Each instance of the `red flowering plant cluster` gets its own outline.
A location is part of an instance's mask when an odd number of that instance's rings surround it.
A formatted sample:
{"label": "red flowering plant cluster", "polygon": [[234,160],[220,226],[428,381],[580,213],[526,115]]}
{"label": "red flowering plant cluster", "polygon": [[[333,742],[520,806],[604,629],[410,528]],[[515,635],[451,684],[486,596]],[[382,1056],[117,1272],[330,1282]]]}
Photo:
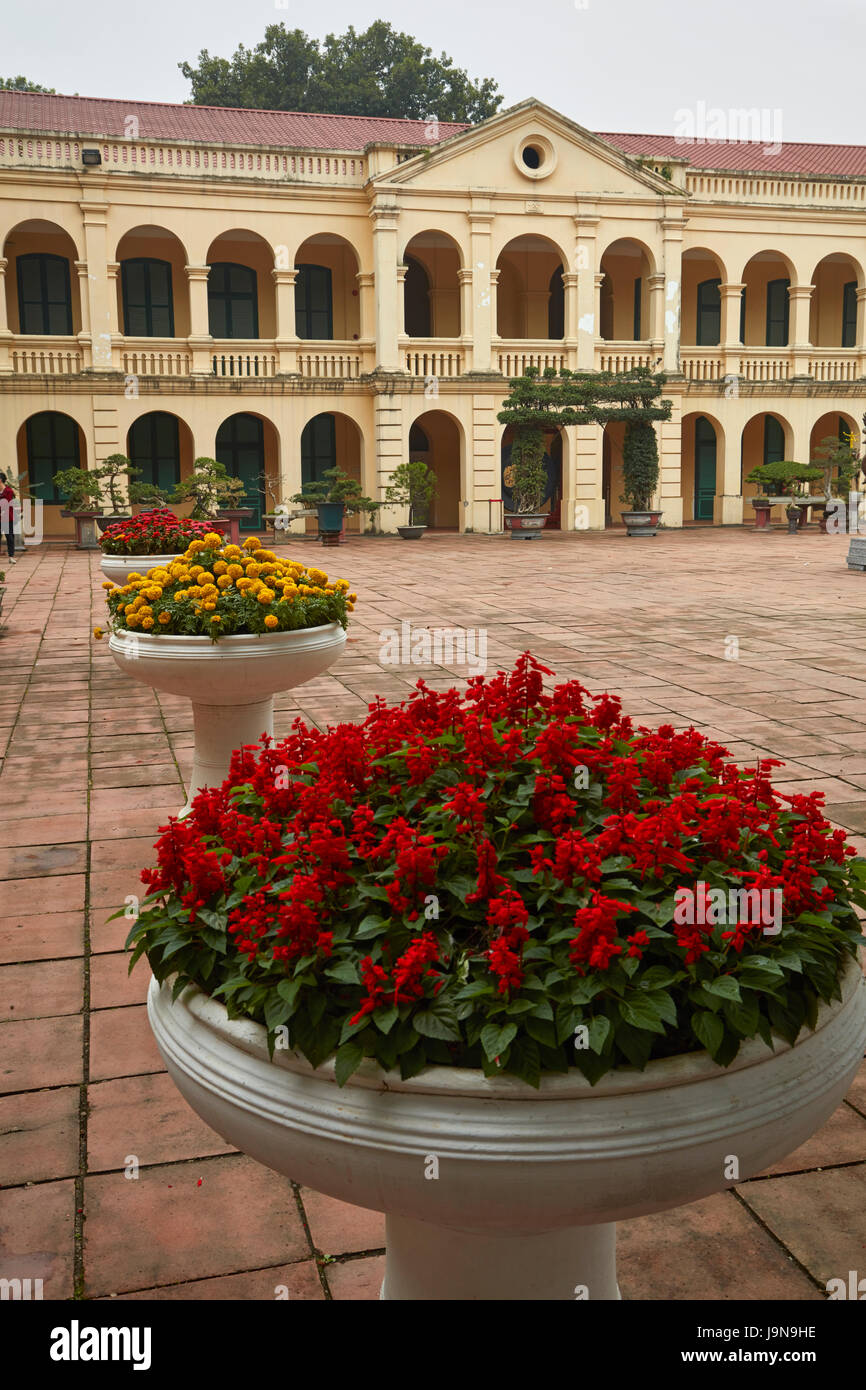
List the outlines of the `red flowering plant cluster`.
{"label": "red flowering plant cluster", "polygon": [[155,509],[121,521],[106,528],[101,537],[101,548],[106,554],[119,555],[179,555],[185,552],[191,540],[202,537],[214,530],[213,522],[179,518],[169,509]]}
{"label": "red flowering plant cluster", "polygon": [[[225,784],[199,793],[187,818],[162,827],[157,865],[141,875],[149,891],[129,938],[134,963],[145,952],[158,981],[173,975],[177,992],[190,982],[267,1027],[271,1045],[296,1048],[316,1067],[333,1054],[341,1085],[366,1057],[409,1078],[431,1063],[510,1072],[537,1086],[542,1073],[579,1068],[593,1083],[610,1069],[702,1049],[727,1066],[746,1038],[795,1040],[803,1026],[814,1026],[819,1001],[839,997],[839,979],[861,939],[855,906],[866,907],[866,864],[822,816],[820,794],[781,796],[770,785],[771,762],[740,770],[723,749],[692,729],[634,727],[611,695],[592,696],[575,680],[544,689],[545,668],[525,653],[512,672],[470,679],[467,690],[432,691],[421,680],[407,701],[393,708],[377,701],[363,722],[317,731],[297,721],[285,742],[237,750]],[[725,911],[730,902],[768,906],[768,913]]]}

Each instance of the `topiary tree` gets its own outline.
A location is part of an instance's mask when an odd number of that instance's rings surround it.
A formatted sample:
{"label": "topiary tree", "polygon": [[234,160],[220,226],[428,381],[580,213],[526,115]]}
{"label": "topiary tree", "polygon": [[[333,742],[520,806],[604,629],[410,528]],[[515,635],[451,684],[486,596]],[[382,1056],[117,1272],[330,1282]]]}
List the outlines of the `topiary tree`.
{"label": "topiary tree", "polygon": [[195,502],[190,515],[194,519],[213,520],[221,508],[238,502],[246,490],[242,481],[229,475],[224,465],[211,458],[203,456],[195,459],[192,473],[176,485],[168,501],[177,504],[191,499]]}
{"label": "topiary tree", "polygon": [[360,483],[342,470],[338,465],[323,471],[321,479],[305,484],[300,492],[292,497],[292,501],[309,505],[342,504],[347,514],[358,512],[370,513],[381,505],[363,495]]}
{"label": "topiary tree", "polygon": [[623,449],[623,493],[620,499],[631,511],[649,511],[659,478],[659,459],[656,433],[652,425],[646,422],[629,423],[626,427]]}
{"label": "topiary tree", "polygon": [[514,436],[509,467],[511,491],[514,511],[519,514],[536,514],[543,504],[547,481],[547,473],[544,465],[545,447],[545,437],[541,426],[529,423],[517,427]]}
{"label": "topiary tree", "polygon": [[426,525],[429,512],[429,507],[436,488],[436,479],[435,474],[425,461],[416,459],[398,465],[385,491],[385,502],[392,505],[407,505],[409,509],[408,526]]}
{"label": "topiary tree", "polygon": [[816,481],[824,476],[824,468],[803,464],[793,461],[779,461],[756,466],[746,478],[746,481],[754,484],[759,488],[761,496],[771,496],[771,485],[776,484],[781,494],[794,496],[800,492],[797,483]]}

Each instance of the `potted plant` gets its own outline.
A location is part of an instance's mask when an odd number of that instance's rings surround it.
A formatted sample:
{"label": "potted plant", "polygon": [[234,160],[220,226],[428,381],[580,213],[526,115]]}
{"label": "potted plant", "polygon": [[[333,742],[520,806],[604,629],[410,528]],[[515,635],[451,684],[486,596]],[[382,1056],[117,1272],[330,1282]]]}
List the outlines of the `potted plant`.
{"label": "potted plant", "polygon": [[[825,436],[815,448],[811,463],[823,470],[823,490],[825,501],[820,509],[819,529],[827,534],[829,518],[835,513],[845,510],[845,506],[851,501],[856,515],[861,467],[860,459],[853,445],[853,434],[847,434],[844,438]],[[842,508],[834,504],[834,500],[845,500]]]}
{"label": "potted plant", "polygon": [[190,518],[178,519],[172,510],[163,507],[150,512],[144,512],[113,524],[103,532],[100,543],[103,554],[100,568],[109,580],[121,585],[133,571],[146,571],[159,564],[167,557],[176,557],[184,553],[192,540],[213,533],[213,527],[210,522],[194,520]]}
{"label": "potted plant", "polygon": [[[756,529],[767,529],[769,525],[769,515],[767,508],[776,505],[785,505],[788,519],[788,532],[796,531],[805,519],[807,506],[823,501],[823,498],[814,498],[799,489],[799,484],[812,482],[824,477],[824,468],[791,461],[784,460],[764,464],[756,467],[747,475],[745,481],[757,486],[761,495],[753,500],[756,514]],[[796,511],[792,517],[792,507]]]}
{"label": "potted plant", "polygon": [[426,529],[430,504],[436,489],[436,475],[424,460],[416,459],[398,465],[385,492],[385,503],[408,507],[408,524],[396,528],[401,538],[409,540],[419,539]]}
{"label": "potted plant", "polygon": [[656,536],[662,511],[652,507],[652,499],[658,485],[659,473],[659,460],[656,432],[649,421],[628,421],[626,425],[623,449],[623,493],[620,499],[628,508],[621,513],[629,537]]}
{"label": "potted plant", "polygon": [[700,1198],[734,1183],[725,1159],[736,1153],[742,1181],[793,1150],[831,1114],[861,1064],[866,1036],[866,985],[857,959],[866,865],[820,815],[820,794],[779,796],[766,763],[741,770],[696,730],[634,728],[615,697],[590,694],[573,680],[544,691],[545,669],[525,653],[512,672],[477,679],[468,692],[418,687],[401,706],[373,705],[365,722],[320,730],[297,724],[283,744],[238,750],[224,785],[195,799],[189,816],[164,828],[129,944],[153,969],[148,1015],[166,1066],[189,1103],[224,1139],[297,1182],[388,1214],[385,1298],[532,1299],[617,1298],[613,1222]]}
{"label": "potted plant", "polygon": [[100,479],[83,467],[75,466],[59,471],[52,476],[55,489],[66,502],[66,506],[61,509],[61,516],[74,518],[76,526],[76,547],[90,549],[98,548],[96,519],[101,513],[102,488]]}
{"label": "potted plant", "polygon": [[106,582],[111,652],[122,672],[157,689],[188,697],[193,703],[195,749],[190,798],[202,787],[219,785],[227,774],[233,749],[273,733],[273,694],[312,679],[333,664],[345,645],[347,618],[356,601],[346,580],[330,581],[323,571],[280,558],[252,537],[242,547],[224,544],[223,537],[212,531],[190,541],[183,555],[142,572],[130,572],[121,588]]}
{"label": "potted plant", "polygon": [[527,422],[515,427],[510,459],[504,474],[504,484],[511,492],[513,511],[504,513],[505,526],[514,535],[523,534],[532,537],[545,527],[547,516],[541,510],[547,485],[547,472],[544,464],[545,450],[545,437],[542,429],[537,423]]}
{"label": "potted plant", "polygon": [[345,516],[356,512],[371,513],[381,505],[364,496],[360,483],[337,466],[324,470],[320,479],[305,484],[300,492],[292,497],[293,502],[316,507],[320,537],[324,545],[337,545],[343,530]]}
{"label": "potted plant", "polygon": [[252,509],[233,505],[245,494],[244,481],[229,475],[224,465],[214,459],[203,456],[195,459],[192,472],[175,486],[168,500],[175,505],[192,500],[191,518],[196,520],[227,521],[231,543],[239,544],[239,522],[252,516]]}
{"label": "potted plant", "polygon": [[[108,511],[103,510],[96,519],[97,529],[101,531],[130,515],[130,503],[137,495],[135,491],[136,486],[131,480],[137,476],[141,470],[135,467],[127,456],[120,453],[116,453],[109,456],[99,465],[92,470],[92,476],[100,481],[103,506],[107,500]],[[121,479],[126,479],[126,489],[122,486]]]}

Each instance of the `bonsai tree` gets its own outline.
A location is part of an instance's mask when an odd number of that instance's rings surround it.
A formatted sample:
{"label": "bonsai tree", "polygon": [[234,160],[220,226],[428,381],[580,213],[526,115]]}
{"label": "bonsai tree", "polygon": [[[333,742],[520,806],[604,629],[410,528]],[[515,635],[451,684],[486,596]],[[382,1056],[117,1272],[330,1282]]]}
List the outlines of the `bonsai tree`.
{"label": "bonsai tree", "polygon": [[436,479],[433,471],[424,460],[414,460],[400,464],[395,470],[390,483],[385,490],[385,501],[390,504],[407,505],[409,509],[408,526],[426,525],[429,510],[429,506],[436,488]]}
{"label": "bonsai tree", "polygon": [[802,490],[797,484],[814,481],[824,477],[824,468],[790,461],[778,461],[757,466],[746,476],[746,481],[755,484],[759,489],[759,496],[771,496],[773,489],[770,485],[774,484],[781,495],[795,497],[802,494]]}
{"label": "bonsai tree", "polygon": [[824,437],[815,448],[811,464],[823,472],[824,493],[826,497],[847,497],[853,483],[855,487],[859,481],[861,462],[858,454],[853,445],[853,436],[849,435],[844,439],[833,436]]}
{"label": "bonsai tree", "polygon": [[359,482],[343,471],[338,465],[323,471],[321,479],[305,484],[300,492],[290,499],[294,502],[314,506],[333,504],[342,504],[347,515],[357,512],[369,513],[378,508],[380,504],[364,496]]}
{"label": "bonsai tree", "polygon": [[238,502],[245,492],[244,482],[230,476],[224,465],[211,458],[200,457],[195,459],[192,473],[176,485],[168,500],[175,505],[192,499],[194,504],[191,514],[192,519],[207,520],[215,519],[221,507],[226,507]]}
{"label": "bonsai tree", "polygon": [[84,468],[75,466],[59,471],[53,475],[53,482],[57,491],[65,501],[69,512],[98,512],[101,507],[102,487],[100,479],[93,473]]}
{"label": "bonsai tree", "polygon": [[517,427],[515,431],[507,477],[512,496],[513,510],[519,514],[536,514],[543,504],[547,481],[547,473],[544,465],[545,447],[544,432],[540,425],[528,423]]}
{"label": "bonsai tree", "polygon": [[139,474],[141,470],[135,467],[127,456],[116,453],[109,456],[99,465],[92,470],[92,476],[98,480],[107,493],[110,510],[116,514],[122,514],[127,510],[128,502],[120,482],[121,478],[131,479]]}

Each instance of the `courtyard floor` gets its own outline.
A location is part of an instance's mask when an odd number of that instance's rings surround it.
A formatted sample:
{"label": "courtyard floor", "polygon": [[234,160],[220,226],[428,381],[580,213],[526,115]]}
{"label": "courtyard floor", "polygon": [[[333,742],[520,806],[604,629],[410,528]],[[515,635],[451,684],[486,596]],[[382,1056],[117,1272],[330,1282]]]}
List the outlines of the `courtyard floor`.
{"label": "courtyard floor", "polygon": [[[190,705],[126,680],[90,629],[104,618],[99,555],[44,544],[7,569],[6,627],[0,638],[0,1160],[0,1276],[42,1278],[45,1299],[273,1299],[279,1285],[294,1299],[376,1299],[383,1272],[384,1217],[296,1187],[233,1150],[193,1114],[168,1079],[145,1020],[146,962],[128,977],[123,945],[129,923],[107,919],[138,886],[160,824],[181,806],[192,753]],[[508,665],[526,648],[562,676],[618,693],[639,723],[692,725],[724,743],[739,762],[770,754],[786,761],[775,777],[783,790],[824,792],[829,816],[866,853],[866,574],[846,570],[847,538],[729,530],[671,531],[637,545],[622,534],[550,534],[536,540],[428,535],[417,545],[389,538],[352,540],[337,553],[300,541],[296,551],[351,581],[360,594],[345,655],[329,674],[276,700],[278,736],[297,715],[321,725],[360,718],[373,697],[399,700],[420,676],[437,688],[461,681],[467,669],[382,665],[382,632],[402,624],[484,630],[489,670]],[[767,1173],[714,1198],[619,1226],[619,1277],[624,1299],[822,1299],[827,1280],[866,1270],[866,1063],[846,1100],[814,1139]]]}

